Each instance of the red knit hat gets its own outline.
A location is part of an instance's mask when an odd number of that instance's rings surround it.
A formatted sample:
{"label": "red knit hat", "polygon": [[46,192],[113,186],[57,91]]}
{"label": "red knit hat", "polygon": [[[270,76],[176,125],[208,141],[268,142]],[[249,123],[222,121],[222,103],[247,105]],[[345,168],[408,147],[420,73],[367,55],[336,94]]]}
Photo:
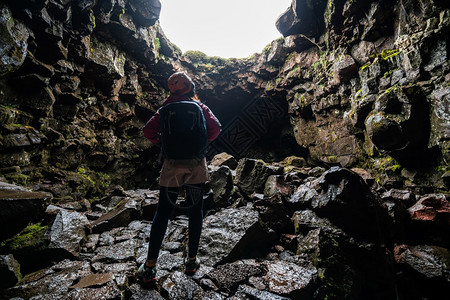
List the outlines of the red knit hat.
{"label": "red knit hat", "polygon": [[171,94],[176,95],[182,95],[190,92],[193,88],[195,86],[191,78],[183,72],[178,72],[171,75],[168,79],[168,86],[171,93]]}

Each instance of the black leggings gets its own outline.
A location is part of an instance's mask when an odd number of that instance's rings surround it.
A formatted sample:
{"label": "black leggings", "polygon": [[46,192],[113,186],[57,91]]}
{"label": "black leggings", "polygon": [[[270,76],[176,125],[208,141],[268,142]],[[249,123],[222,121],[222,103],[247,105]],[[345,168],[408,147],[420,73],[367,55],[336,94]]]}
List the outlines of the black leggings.
{"label": "black leggings", "polygon": [[[167,227],[169,218],[174,207],[170,202],[175,203],[180,189],[179,187],[164,187],[160,186],[160,196],[157,210],[152,223],[150,237],[147,260],[157,259]],[[202,228],[203,220],[203,183],[197,184],[186,185],[186,202],[190,207],[188,208],[189,226],[188,257],[193,257],[197,255]]]}

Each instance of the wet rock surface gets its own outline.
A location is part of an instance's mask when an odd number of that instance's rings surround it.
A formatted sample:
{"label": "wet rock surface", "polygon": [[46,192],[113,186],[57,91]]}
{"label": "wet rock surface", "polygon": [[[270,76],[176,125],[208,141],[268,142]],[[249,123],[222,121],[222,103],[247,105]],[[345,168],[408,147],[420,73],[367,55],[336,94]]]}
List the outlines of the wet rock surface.
{"label": "wet rock surface", "polygon": [[[240,193],[228,196],[229,205],[216,205],[214,198],[205,193],[205,217],[198,255],[202,263],[200,268],[192,277],[183,273],[183,261],[186,254],[188,219],[180,210],[170,220],[158,262],[157,281],[154,285],[144,285],[136,274],[138,266],[145,261],[152,222],[143,218],[144,203],[155,200],[159,192],[154,190],[116,190],[100,201],[96,201],[89,209],[68,210],[51,204],[42,216],[40,235],[34,237],[41,250],[33,252],[32,260],[23,254],[29,247],[20,240],[27,231],[7,240],[0,247],[2,262],[0,272],[8,279],[0,293],[0,299],[20,298],[25,299],[57,298],[70,299],[247,299],[340,299],[350,297],[356,299],[393,299],[409,296],[412,288],[419,294],[431,299],[450,286],[448,246],[421,234],[426,229],[438,220],[450,213],[446,200],[440,195],[417,195],[407,190],[389,190],[380,195],[355,172],[339,167],[315,171],[306,165],[295,169],[302,174],[310,174],[302,179],[289,175],[292,169],[280,176],[284,178],[269,195]],[[111,216],[119,215],[125,207],[133,207],[135,213],[103,227],[96,226]],[[403,205],[397,207],[394,215],[392,204],[399,200]],[[267,167],[279,168],[281,163],[267,164]],[[253,164],[254,173],[261,167]],[[229,174],[221,173],[222,178],[228,178]],[[238,164],[244,164],[247,159],[241,159]],[[269,175],[266,180],[268,184],[272,181]],[[396,230],[385,230],[392,227],[394,223]],[[36,260],[46,264],[35,264]],[[210,171],[216,170],[211,164]]]}

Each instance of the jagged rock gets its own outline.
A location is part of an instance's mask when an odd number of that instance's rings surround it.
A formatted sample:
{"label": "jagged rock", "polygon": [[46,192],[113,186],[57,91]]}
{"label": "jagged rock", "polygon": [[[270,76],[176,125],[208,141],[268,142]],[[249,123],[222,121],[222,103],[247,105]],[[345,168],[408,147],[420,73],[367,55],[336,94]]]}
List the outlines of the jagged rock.
{"label": "jagged rock", "polygon": [[[325,220],[310,219],[306,221],[306,227],[316,227],[316,229],[309,230],[306,235],[299,235],[297,253],[303,257],[308,257],[308,261],[313,262],[315,267],[324,272],[319,275],[320,280],[324,282],[334,282],[337,284],[330,286],[319,284],[317,295],[327,295],[331,294],[340,295],[339,297],[344,297],[344,295],[356,294],[360,297],[366,297],[376,295],[380,298],[389,298],[395,295],[392,274],[390,267],[390,262],[386,258],[386,254],[385,249],[362,244],[358,244],[347,235],[340,230],[336,229]],[[383,286],[382,291],[378,290],[374,286]],[[342,268],[346,268],[346,272],[342,273]],[[306,228],[302,226],[300,230],[304,231]],[[301,218],[305,219],[305,215]]]}
{"label": "jagged rock", "polygon": [[387,215],[385,209],[378,203],[377,199],[366,184],[359,175],[348,170],[337,167],[332,167],[316,180],[308,182],[304,185],[300,186],[289,202],[298,202],[304,206],[308,206],[321,217],[325,217],[348,233],[360,238],[367,239],[378,239],[380,236],[380,232],[385,232],[385,228],[387,220]]}
{"label": "jagged rock", "polygon": [[284,176],[280,175],[273,175],[269,176],[266,182],[264,190],[264,196],[268,198],[269,198],[277,194],[280,194],[283,198],[287,198],[290,197],[293,192],[293,186],[288,183],[291,183],[286,181],[289,179]]}
{"label": "jagged rock", "polygon": [[431,100],[433,103],[433,107],[434,107],[431,120],[432,125],[431,126],[432,130],[431,145],[435,145],[439,143],[440,140],[445,139],[450,137],[450,88],[446,87],[434,90],[431,95]]}
{"label": "jagged rock", "polygon": [[44,192],[33,192],[21,187],[1,182],[0,183],[0,225],[2,229],[0,235],[0,240],[10,237],[19,232],[31,222],[39,220],[45,209],[46,202],[52,199],[52,195]]}
{"label": "jagged rock", "polygon": [[243,298],[264,299],[283,300],[287,300],[292,299],[286,297],[280,296],[266,291],[262,291],[256,288],[251,287],[247,285],[239,285],[238,291],[237,291],[235,295],[238,299]]}
{"label": "jagged rock", "polygon": [[393,225],[393,234],[401,236],[404,235],[405,225],[407,218],[407,207],[410,207],[415,201],[414,195],[410,192],[406,190],[390,189],[389,191],[385,192],[381,195],[382,200],[384,204],[387,208],[389,217],[391,218],[391,222]]}
{"label": "jagged rock", "polygon": [[182,300],[180,299],[199,298],[204,298],[204,291],[196,282],[186,275],[178,271],[176,271],[168,278],[164,282],[162,286],[162,294],[167,296],[167,298],[172,299],[177,299]]}
{"label": "jagged rock", "polygon": [[450,233],[448,225],[450,221],[450,203],[443,194],[431,194],[423,197],[415,204],[407,209],[407,212],[409,216],[408,232],[408,236],[414,240],[421,239],[439,245],[446,247],[450,247],[449,241],[445,237],[449,235]]}
{"label": "jagged rock", "polygon": [[318,274],[317,269],[307,263],[302,266],[293,263],[282,261],[266,262],[267,270],[267,274],[262,278],[267,282],[269,291],[278,294],[284,295],[293,298],[305,298],[312,297],[315,283],[315,278]]}
{"label": "jagged rock", "polygon": [[311,2],[303,0],[293,0],[291,6],[277,19],[276,24],[277,29],[286,37],[287,36],[297,34],[304,34],[308,36],[314,36],[318,34],[323,26],[323,12],[326,1],[322,0]]}
{"label": "jagged rock", "polygon": [[[88,287],[105,285],[113,280],[113,274],[109,273],[94,273],[81,278],[78,282],[70,287],[72,289],[83,289]],[[78,290],[76,294],[80,294]]]}
{"label": "jagged rock", "polygon": [[122,227],[126,226],[134,219],[139,215],[139,211],[141,207],[143,200],[139,195],[138,198],[121,198],[121,202],[117,206],[117,207],[102,216],[93,222],[92,227],[92,233],[100,233],[105,231],[110,230],[116,227]]}
{"label": "jagged rock", "polygon": [[56,100],[54,95],[52,91],[49,87],[43,87],[45,88],[35,90],[31,89],[24,89],[24,92],[28,94],[21,105],[24,110],[28,111],[34,115],[40,117],[47,117],[51,112],[52,107]]}
{"label": "jagged rock", "polygon": [[259,213],[262,226],[268,231],[274,231],[278,233],[284,232],[290,223],[289,218],[288,212],[285,208],[283,201],[285,198],[280,192],[270,197],[265,197],[261,199],[254,202],[255,208]]}
{"label": "jagged rock", "polygon": [[0,20],[0,29],[1,33],[0,40],[0,55],[1,59],[0,70],[0,77],[15,71],[24,63],[26,57],[28,45],[27,41],[29,36],[29,33],[26,27],[21,23],[14,19],[9,9],[4,4],[0,4],[1,17]]}
{"label": "jagged rock", "polygon": [[[119,299],[122,297],[122,293],[120,289],[113,282],[109,282],[109,283],[105,285],[99,284],[95,287],[86,287],[80,288],[76,287],[69,292],[66,296],[75,299],[86,299],[84,300],[93,299]],[[93,274],[94,277],[97,274]]]}
{"label": "jagged rock", "polygon": [[358,72],[358,67],[352,56],[348,55],[344,55],[342,58],[333,64],[334,79],[336,84],[349,82],[348,81]]}
{"label": "jagged rock", "polygon": [[309,210],[302,210],[300,211],[296,211],[292,217],[295,233],[300,234],[298,233],[306,232],[313,229],[321,228],[325,228],[331,231],[338,230],[330,221],[324,218],[318,217],[313,211]]}
{"label": "jagged rock", "polygon": [[312,47],[316,46],[316,42],[315,38],[311,37],[309,38],[302,34],[298,34],[296,35],[290,35],[285,38],[285,47],[290,50],[297,51],[295,52],[300,53]]}
{"label": "jagged rock", "polygon": [[447,285],[450,284],[449,266],[450,262],[450,252],[448,249],[436,246],[420,245],[416,246],[406,245],[396,245],[394,249],[395,260],[401,265],[423,275],[428,278],[447,281]]}
{"label": "jagged rock", "polygon": [[159,18],[161,8],[161,4],[159,0],[146,1],[140,0],[130,0],[129,5],[133,13],[137,23],[142,26],[146,27],[154,25]]}
{"label": "jagged rock", "polygon": [[360,65],[364,65],[368,62],[371,55],[376,53],[376,49],[374,43],[367,41],[362,40],[351,48],[351,54],[355,61]]}
{"label": "jagged rock", "polygon": [[229,167],[222,165],[222,166],[214,168],[210,170],[210,186],[213,191],[213,200],[217,208],[228,207],[232,202],[231,196],[234,187],[233,182],[233,178],[232,173]]}
{"label": "jagged rock", "polygon": [[263,245],[267,242],[267,234],[262,229],[259,223],[258,214],[251,206],[248,206],[235,209],[224,209],[215,214],[205,218],[200,242],[199,255],[202,259],[203,263],[210,266],[233,261],[240,258],[247,258],[263,249]]}
{"label": "jagged rock", "polygon": [[219,266],[215,269],[207,274],[218,288],[225,291],[230,294],[237,290],[238,286],[244,283],[248,282],[250,277],[261,277],[266,274],[263,265],[252,260],[244,260],[234,263],[226,264]]}
{"label": "jagged rock", "polygon": [[394,246],[394,256],[395,260],[399,265],[401,272],[398,277],[399,286],[399,292],[409,297],[419,294],[423,295],[431,299],[439,299],[450,286],[449,270],[450,254],[448,249],[436,246],[422,245],[413,246],[411,245],[400,244]]}
{"label": "jagged rock", "polygon": [[126,295],[130,295],[128,299],[133,300],[149,299],[160,300],[164,300],[165,298],[160,295],[156,290],[152,289],[147,289],[138,284],[135,283],[128,287],[127,292],[126,290]]}
{"label": "jagged rock", "polygon": [[262,193],[264,190],[265,184],[270,175],[282,175],[282,168],[269,165],[260,160],[252,159],[241,159],[236,170],[236,176],[234,180],[235,183],[245,194],[250,195],[253,193]]}
{"label": "jagged rock", "polygon": [[305,180],[305,182],[298,187],[295,191],[290,198],[287,199],[287,205],[290,210],[294,211],[303,209],[311,207],[312,202],[314,198],[318,197],[317,186],[317,180]]}
{"label": "jagged rock", "polygon": [[139,247],[140,243],[134,239],[130,239],[119,243],[115,243],[113,247],[111,245],[98,247],[95,252],[95,256],[92,259],[93,262],[105,262],[114,263],[125,262],[134,259],[135,250]]}
{"label": "jagged rock", "polygon": [[[366,119],[366,128],[372,142],[380,149],[392,152],[403,150],[409,150],[413,149],[419,145],[423,145],[423,141],[429,133],[429,125],[427,114],[424,107],[423,96],[419,93],[406,89],[394,89],[385,92],[378,97],[375,103],[374,110],[370,116]],[[389,135],[389,139],[385,138]]]}
{"label": "jagged rock", "polygon": [[21,278],[20,270],[20,266],[18,262],[14,259],[13,255],[0,255],[0,277],[2,278],[2,282],[0,284],[0,290],[14,286]]}
{"label": "jagged rock", "polygon": [[48,248],[65,252],[70,255],[78,256],[80,251],[81,243],[86,237],[86,230],[89,223],[88,219],[83,215],[77,212],[71,212],[61,209],[57,215],[53,223],[49,232],[50,242]]}
{"label": "jagged rock", "polygon": [[235,170],[238,165],[238,161],[231,155],[225,152],[221,152],[223,153],[216,154],[212,159],[210,163],[210,165],[219,167],[225,165],[223,166],[228,166],[231,170]]}
{"label": "jagged rock", "polygon": [[91,274],[90,267],[90,263],[86,261],[74,261],[64,260],[49,268],[37,272],[25,277],[21,285],[0,291],[0,297],[8,299],[15,297],[22,297],[26,298],[39,297],[44,297],[44,295],[50,295],[55,298],[62,298],[66,297],[70,286],[72,286],[73,282],[87,275]]}

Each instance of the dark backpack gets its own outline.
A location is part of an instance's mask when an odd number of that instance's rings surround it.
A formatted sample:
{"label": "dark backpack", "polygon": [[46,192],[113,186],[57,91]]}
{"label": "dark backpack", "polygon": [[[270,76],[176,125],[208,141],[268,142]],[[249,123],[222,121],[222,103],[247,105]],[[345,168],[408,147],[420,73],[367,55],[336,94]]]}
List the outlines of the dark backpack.
{"label": "dark backpack", "polygon": [[206,122],[202,109],[199,104],[194,101],[180,101],[167,104],[160,109],[160,128],[163,154],[168,158],[177,160],[198,159],[205,157],[205,152],[208,140],[207,133]]}

